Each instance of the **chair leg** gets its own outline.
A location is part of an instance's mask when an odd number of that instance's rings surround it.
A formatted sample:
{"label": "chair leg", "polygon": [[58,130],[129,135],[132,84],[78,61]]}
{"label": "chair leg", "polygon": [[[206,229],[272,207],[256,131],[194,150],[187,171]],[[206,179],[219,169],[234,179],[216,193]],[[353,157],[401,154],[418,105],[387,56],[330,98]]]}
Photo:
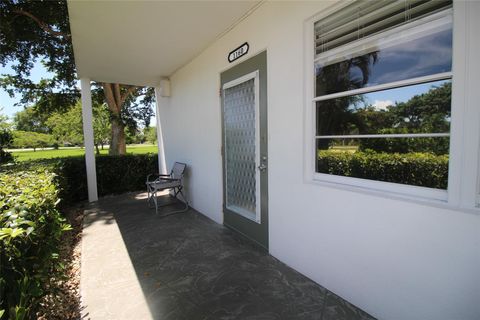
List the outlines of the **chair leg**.
{"label": "chair leg", "polygon": [[187,211],[189,209],[189,205],[187,197],[185,196],[182,190],[184,188],[179,188],[178,193],[180,193],[183,199],[185,204],[185,208],[182,210]]}
{"label": "chair leg", "polygon": [[[173,214],[186,212],[189,208],[189,205],[187,199],[182,190],[183,189],[182,186],[178,186],[180,187],[174,187],[173,190],[173,197],[179,202],[184,202],[185,206],[184,208],[177,210],[170,211],[162,213],[161,216],[161,217],[165,217]],[[178,198],[178,194],[181,194],[184,201],[183,201]],[[169,204],[163,205],[161,206],[167,206],[171,204],[170,202]]]}
{"label": "chair leg", "polygon": [[[173,196],[176,200],[180,202],[184,202],[185,207],[179,210],[175,210],[160,214],[162,217],[171,215],[172,214],[186,212],[189,208],[189,204],[187,198],[183,192],[183,186],[173,187]],[[158,200],[157,189],[148,185],[147,186],[148,199],[147,200],[149,207],[152,202],[155,207],[156,214],[159,214],[159,207],[167,206],[173,204],[170,203],[159,205]],[[182,197],[183,201],[178,198],[179,193]]]}
{"label": "chair leg", "polygon": [[153,200],[155,205],[156,214],[158,214],[158,209],[157,190],[154,190],[153,196]]}
{"label": "chair leg", "polygon": [[147,201],[149,208],[152,208],[155,203],[154,194],[154,190],[151,186],[147,185]]}

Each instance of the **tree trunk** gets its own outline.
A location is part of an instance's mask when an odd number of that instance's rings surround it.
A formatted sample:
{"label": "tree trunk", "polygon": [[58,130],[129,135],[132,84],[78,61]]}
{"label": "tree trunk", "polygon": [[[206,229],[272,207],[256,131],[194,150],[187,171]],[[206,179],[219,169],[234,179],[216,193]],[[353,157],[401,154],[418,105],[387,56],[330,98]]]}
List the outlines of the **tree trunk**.
{"label": "tree trunk", "polygon": [[120,117],[123,106],[129,95],[134,93],[138,88],[134,86],[125,86],[122,93],[122,88],[120,84],[103,83],[103,87],[106,101],[109,108],[112,114],[111,121],[111,132],[112,134],[110,144],[109,155],[122,155],[126,154],[125,127]]}
{"label": "tree trunk", "polygon": [[123,123],[122,124],[120,119],[116,117],[112,118],[111,129],[112,135],[109,152],[109,155],[122,155],[126,154],[125,128],[125,127]]}
{"label": "tree trunk", "polygon": [[100,151],[98,145],[99,144],[95,144],[96,152],[97,155],[100,155]]}

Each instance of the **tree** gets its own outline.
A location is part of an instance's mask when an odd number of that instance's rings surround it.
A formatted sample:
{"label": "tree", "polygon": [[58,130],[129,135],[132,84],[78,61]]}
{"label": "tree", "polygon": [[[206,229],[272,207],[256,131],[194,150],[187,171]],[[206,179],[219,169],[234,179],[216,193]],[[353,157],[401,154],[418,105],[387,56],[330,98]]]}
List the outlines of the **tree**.
{"label": "tree", "polygon": [[54,141],[53,137],[48,134],[34,132],[18,131],[13,131],[13,141],[12,146],[16,148],[33,148],[35,152],[37,148],[44,148],[53,145]]}
{"label": "tree", "polygon": [[110,118],[110,114],[106,105],[107,104],[95,104],[93,107],[93,118],[94,140],[96,148],[98,155],[100,152],[98,146],[100,145],[103,151],[104,145],[109,143],[111,129]]}
{"label": "tree", "polygon": [[155,144],[157,141],[157,134],[156,127],[146,127],[144,130],[144,134],[146,141],[147,141],[152,144]]}
{"label": "tree", "polygon": [[[386,111],[382,112],[376,112],[376,124],[372,125],[369,133],[382,134],[432,133],[448,133],[450,129],[451,105],[451,82],[446,82],[441,85],[432,87],[428,92],[411,97],[407,102],[397,102],[393,105],[388,107]],[[360,144],[360,149],[365,150],[369,149],[379,152],[395,152],[399,153],[420,152],[428,152],[439,155],[449,154],[449,137],[430,137],[428,138],[393,138],[361,139]],[[368,111],[361,114],[363,125],[368,127],[372,123],[366,115]]]}
{"label": "tree", "polygon": [[27,107],[23,110],[15,113],[13,120],[14,126],[16,130],[25,131],[37,132],[44,133],[48,133],[48,128],[46,124],[47,116],[45,113],[41,113],[37,111],[34,107]]}
{"label": "tree", "polygon": [[441,85],[432,87],[428,92],[414,96],[406,102],[397,103],[389,109],[392,114],[395,118],[395,127],[407,128],[411,132],[435,132],[440,133],[445,132],[449,132],[450,128],[451,106],[451,82],[446,82]]}
{"label": "tree", "polygon": [[3,109],[4,108],[0,107],[0,130],[11,130],[11,125],[8,121],[8,117],[7,116],[2,114]]}
{"label": "tree", "polygon": [[144,139],[143,133],[142,131],[137,129],[135,130],[127,129],[126,132],[126,142],[129,144],[138,144],[143,143]]}
{"label": "tree", "polygon": [[[126,154],[126,142],[125,129],[127,125],[133,132],[137,129],[134,120],[140,116],[147,127],[149,124],[149,120],[153,112],[151,106],[154,94],[152,88],[142,88],[134,86],[129,86],[117,84],[106,83],[102,83],[106,101],[111,114],[111,133],[110,150],[109,154]],[[145,96],[139,104],[135,98],[140,95]],[[140,104],[146,104],[149,108],[142,108]]]}
{"label": "tree", "polygon": [[370,105],[366,107],[357,110],[356,115],[357,119],[355,122],[357,126],[357,133],[366,134],[374,134],[379,133],[378,130],[385,128],[390,128],[394,127],[397,119],[393,113],[388,110],[390,109],[383,110],[379,110],[373,106]]}
{"label": "tree", "polygon": [[[83,145],[84,142],[83,135],[82,106],[79,100],[68,112],[62,112],[54,113],[46,122],[56,142],[60,145]],[[98,154],[100,153],[99,149],[99,145],[103,147],[108,142],[110,131],[110,114],[105,104],[96,104],[92,105],[93,113],[94,143]]]}
{"label": "tree", "polygon": [[48,119],[46,123],[50,130],[56,143],[61,146],[68,145],[83,145],[83,140],[82,113],[80,102],[78,103],[67,112],[58,112],[51,115]]}
{"label": "tree", "polygon": [[[377,62],[378,56],[378,52],[372,52],[367,54],[349,59],[340,62],[325,66],[318,71],[316,78],[316,95],[322,95],[362,88],[368,83],[371,71],[371,67]],[[358,118],[351,107],[363,102],[361,96],[349,96],[340,98],[322,101],[317,103],[316,121],[317,125],[317,135],[338,135],[350,132],[353,126],[358,126]],[[332,139],[319,139],[317,143],[318,149],[328,149]]]}
{"label": "tree", "polygon": [[[47,1],[5,0],[0,2],[0,64],[4,66],[11,62],[17,62],[13,67],[15,75],[3,75],[0,79],[0,87],[4,88],[12,97],[15,92],[20,93],[22,97],[20,104],[26,105],[34,103],[36,109],[43,113],[51,113],[57,111],[65,111],[76,103],[79,97],[79,91],[76,85],[76,74],[66,1]],[[144,120],[146,127],[153,112],[151,107],[154,97],[153,89],[112,83],[94,83],[92,97],[98,103],[106,102],[111,113],[111,141],[110,154],[125,154],[126,150],[125,139],[125,127],[135,127],[137,120]],[[38,83],[33,83],[28,77],[35,61],[40,59],[48,71],[56,74],[52,79],[43,79]],[[137,97],[144,97],[140,101]]]}
{"label": "tree", "polygon": [[[10,146],[13,140],[13,138],[10,124],[7,122],[8,118],[0,113],[0,164],[9,162],[13,160],[11,153],[6,151],[5,149]],[[0,111],[2,111],[2,108],[0,108]]]}

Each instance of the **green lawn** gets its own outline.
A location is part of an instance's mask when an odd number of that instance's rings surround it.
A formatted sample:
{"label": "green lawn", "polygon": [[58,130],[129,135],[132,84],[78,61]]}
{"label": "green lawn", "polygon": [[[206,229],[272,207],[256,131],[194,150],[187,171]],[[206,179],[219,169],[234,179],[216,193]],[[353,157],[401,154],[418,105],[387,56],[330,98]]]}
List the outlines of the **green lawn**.
{"label": "green lawn", "polygon": [[333,146],[329,148],[330,151],[335,152],[346,152],[353,153],[357,151],[358,151],[358,146],[343,146],[337,145],[339,146]]}
{"label": "green lawn", "polygon": [[[11,150],[13,154],[17,161],[24,161],[36,159],[46,159],[64,157],[71,157],[84,155],[84,148],[75,147],[73,148],[61,148],[57,150],[50,150],[52,149],[45,150],[37,149],[37,151],[29,150]],[[157,153],[157,145],[127,145],[127,153],[138,154],[153,153]],[[106,147],[104,150],[100,150],[100,154],[108,154],[108,150]]]}

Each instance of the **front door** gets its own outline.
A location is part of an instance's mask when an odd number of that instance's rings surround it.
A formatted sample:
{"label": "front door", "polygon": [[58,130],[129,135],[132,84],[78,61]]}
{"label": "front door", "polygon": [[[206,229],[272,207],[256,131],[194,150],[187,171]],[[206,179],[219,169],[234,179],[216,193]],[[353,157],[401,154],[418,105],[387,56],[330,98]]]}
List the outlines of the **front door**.
{"label": "front door", "polygon": [[268,179],[267,128],[267,63],[266,52],[262,52],[222,73],[221,77],[223,161],[223,198],[224,224],[254,241],[268,251],[268,197],[267,186]]}

